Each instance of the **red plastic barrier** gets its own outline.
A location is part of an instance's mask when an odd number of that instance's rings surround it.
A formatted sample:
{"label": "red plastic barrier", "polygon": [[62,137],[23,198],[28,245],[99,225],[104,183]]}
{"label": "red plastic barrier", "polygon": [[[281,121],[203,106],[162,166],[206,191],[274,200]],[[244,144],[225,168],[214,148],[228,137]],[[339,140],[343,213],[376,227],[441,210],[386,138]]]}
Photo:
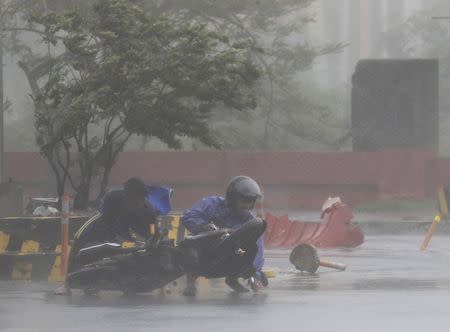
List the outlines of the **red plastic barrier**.
{"label": "red plastic barrier", "polygon": [[321,223],[321,228],[311,240],[310,244],[319,247],[354,247],[364,243],[364,235],[359,225],[352,223],[351,220],[353,216],[349,206],[342,204],[335,207],[325,214]]}
{"label": "red plastic barrier", "polygon": [[310,239],[316,234],[320,226],[320,224],[318,223],[310,223],[306,228],[301,238],[297,244],[304,243],[309,243]]}
{"label": "red plastic barrier", "polygon": [[327,210],[324,214],[320,223],[311,223],[296,221],[290,221],[286,215],[278,218],[270,214],[266,214],[267,228],[265,235],[265,244],[266,248],[292,248],[301,243],[305,243],[313,245],[317,247],[356,247],[364,242],[364,235],[359,225],[351,222],[353,216],[351,211],[347,205],[343,204],[338,204]]}
{"label": "red plastic barrier", "polygon": [[285,240],[282,245],[284,247],[289,248],[293,247],[297,245],[301,239],[305,230],[307,224],[300,222],[293,221],[289,230],[289,232]]}
{"label": "red plastic barrier", "polygon": [[282,247],[282,245],[286,237],[288,236],[290,227],[292,223],[289,219],[287,215],[278,218],[275,224],[272,229],[269,237],[265,239],[265,246],[268,248],[277,248]]}
{"label": "red plastic barrier", "polygon": [[266,230],[264,234],[265,244],[270,239],[272,231],[276,226],[275,226],[278,220],[277,217],[269,213],[266,213],[265,218],[265,219],[267,226]]}

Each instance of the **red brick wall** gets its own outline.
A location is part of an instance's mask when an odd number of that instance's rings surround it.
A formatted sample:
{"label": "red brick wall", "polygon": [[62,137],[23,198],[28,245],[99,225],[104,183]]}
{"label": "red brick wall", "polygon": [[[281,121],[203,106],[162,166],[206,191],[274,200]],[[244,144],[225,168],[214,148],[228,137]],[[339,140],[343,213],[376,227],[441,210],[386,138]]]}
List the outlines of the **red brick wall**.
{"label": "red brick wall", "polygon": [[[226,184],[231,177],[241,174],[250,175],[260,182],[265,192],[265,204],[270,208],[318,208],[328,195],[340,195],[349,205],[383,198],[404,197],[423,198],[434,193],[435,186],[439,183],[450,183],[450,159],[439,159],[434,152],[414,150],[387,150],[378,152],[214,152],[125,152],[121,154],[117,163],[112,172],[110,180],[111,186],[119,185],[131,176],[140,176],[148,183],[172,185],[175,190],[174,204],[177,209],[186,208],[202,196],[212,194],[222,194]],[[26,193],[34,195],[47,191],[51,180],[51,175],[46,162],[38,153],[16,153],[8,152],[5,157],[5,178],[11,177],[24,184]]]}
{"label": "red brick wall", "polygon": [[47,161],[38,153],[30,152],[6,152],[4,160],[4,181],[6,181],[10,178],[24,185],[24,194],[29,197],[34,196],[46,195],[49,188],[50,180],[49,181],[50,173]]}

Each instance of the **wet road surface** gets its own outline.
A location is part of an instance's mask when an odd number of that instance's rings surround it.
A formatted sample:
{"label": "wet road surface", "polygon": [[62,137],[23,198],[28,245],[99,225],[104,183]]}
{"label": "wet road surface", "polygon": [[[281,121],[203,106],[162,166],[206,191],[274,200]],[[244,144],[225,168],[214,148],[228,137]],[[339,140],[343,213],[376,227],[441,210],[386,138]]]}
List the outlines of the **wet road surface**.
{"label": "wet road surface", "polygon": [[346,249],[318,250],[321,258],[346,263],[348,268],[345,272],[336,271],[321,267],[316,275],[303,274],[296,271],[288,262],[289,251],[269,251],[266,265],[277,272],[276,278],[270,279],[270,288],[259,294],[234,294],[219,280],[209,284],[202,284],[198,297],[194,299],[183,298],[175,288],[171,294],[163,296],[157,292],[133,297],[125,297],[118,293],[106,292],[97,297],[87,297],[78,292],[69,297],[51,295],[56,284],[30,282],[8,281],[0,282],[0,331],[171,331],[276,331],[423,331],[427,330],[444,331],[450,329],[450,236],[434,237],[427,252],[418,251],[423,236],[379,236],[366,238],[366,242],[358,249]]}

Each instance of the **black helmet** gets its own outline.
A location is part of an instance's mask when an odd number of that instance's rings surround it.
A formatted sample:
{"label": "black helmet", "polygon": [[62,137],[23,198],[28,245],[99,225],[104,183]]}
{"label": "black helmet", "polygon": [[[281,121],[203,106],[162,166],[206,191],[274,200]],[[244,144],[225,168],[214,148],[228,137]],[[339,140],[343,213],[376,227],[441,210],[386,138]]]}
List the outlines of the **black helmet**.
{"label": "black helmet", "polygon": [[147,194],[147,192],[145,184],[141,179],[136,177],[132,177],[127,180],[124,185],[124,189],[126,196],[130,197],[131,198],[136,198],[145,197]]}
{"label": "black helmet", "polygon": [[251,178],[247,176],[235,176],[230,182],[227,187],[226,192],[226,200],[231,203],[233,203],[237,199],[241,197],[248,198],[256,200],[262,197],[262,194],[259,186],[256,181]]}

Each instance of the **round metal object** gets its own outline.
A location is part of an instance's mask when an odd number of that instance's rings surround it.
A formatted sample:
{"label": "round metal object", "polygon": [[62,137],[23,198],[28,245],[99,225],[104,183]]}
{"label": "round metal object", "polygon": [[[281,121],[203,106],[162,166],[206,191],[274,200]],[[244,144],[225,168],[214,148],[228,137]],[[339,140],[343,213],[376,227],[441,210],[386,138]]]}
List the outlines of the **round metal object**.
{"label": "round metal object", "polygon": [[306,244],[300,244],[293,249],[289,257],[289,261],[294,265],[296,269],[302,271],[306,271],[310,273],[315,273],[319,267],[320,262],[317,251],[312,245]]}

